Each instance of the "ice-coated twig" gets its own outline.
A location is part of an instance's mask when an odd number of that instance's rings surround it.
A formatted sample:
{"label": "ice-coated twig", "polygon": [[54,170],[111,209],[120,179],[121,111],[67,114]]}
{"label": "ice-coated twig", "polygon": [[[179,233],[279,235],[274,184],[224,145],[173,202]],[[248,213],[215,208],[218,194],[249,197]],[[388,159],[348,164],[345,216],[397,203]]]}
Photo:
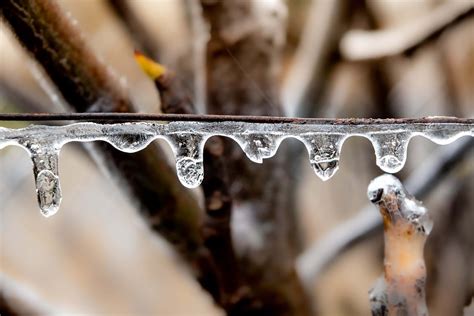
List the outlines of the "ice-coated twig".
{"label": "ice-coated twig", "polygon": [[105,141],[124,152],[136,152],[145,148],[155,139],[161,138],[168,142],[176,157],[176,165],[178,177],[183,185],[190,188],[199,186],[204,176],[203,161],[203,150],[205,142],[212,136],[226,136],[237,142],[251,161],[259,163],[275,154],[281,142],[286,138],[297,138],[307,147],[310,161],[316,174],[323,180],[327,180],[337,171],[342,144],[348,137],[359,136],[369,139],[375,150],[377,165],[386,172],[393,173],[400,171],[406,160],[408,143],[411,138],[418,135],[429,139],[438,144],[448,144],[463,136],[474,136],[474,123],[467,119],[460,123],[448,123],[434,120],[430,123],[415,123],[403,124],[380,120],[378,124],[285,123],[279,124],[228,121],[220,122],[195,122],[191,121],[175,122],[134,122],[109,124],[87,123],[78,123],[61,126],[32,125],[26,128],[18,129],[0,128],[0,149],[8,145],[18,145],[27,150],[32,157],[41,209],[49,215],[54,214],[59,206],[60,197],[59,180],[57,172],[57,155],[64,144],[71,142]]}
{"label": "ice-coated twig", "polygon": [[403,25],[390,29],[375,31],[351,30],[342,38],[340,45],[340,49],[343,56],[350,60],[364,60],[377,59],[400,54],[407,51],[413,50],[427,42],[439,36],[449,27],[462,21],[474,15],[474,3],[471,1],[447,1],[423,16]]}
{"label": "ice-coated twig", "polygon": [[[367,205],[362,209],[353,217],[339,225],[334,229],[317,241],[297,259],[297,271],[307,287],[311,287],[324,270],[332,262],[342,253],[354,245],[366,239],[374,233],[382,230],[382,222],[380,216],[374,212],[372,205]],[[405,187],[415,195],[421,198],[425,196],[432,190],[449,174],[452,169],[468,155],[474,147],[474,138],[463,138],[449,146],[440,148],[432,155],[410,175],[404,183]]]}
{"label": "ice-coated twig", "polygon": [[424,259],[424,248],[426,240],[432,229],[433,223],[425,207],[405,190],[401,182],[394,176],[386,174],[373,179],[368,188],[368,198],[378,209],[382,217],[384,225],[384,273],[369,294],[373,316],[379,316],[390,315],[427,316],[428,314],[425,298],[426,270]]}

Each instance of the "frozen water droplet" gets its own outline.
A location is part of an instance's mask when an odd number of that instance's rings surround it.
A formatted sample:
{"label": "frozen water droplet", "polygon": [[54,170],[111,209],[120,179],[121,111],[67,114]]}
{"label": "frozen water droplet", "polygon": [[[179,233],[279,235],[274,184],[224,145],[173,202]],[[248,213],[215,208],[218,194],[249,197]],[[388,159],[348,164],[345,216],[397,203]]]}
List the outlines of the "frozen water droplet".
{"label": "frozen water droplet", "polygon": [[62,198],[58,173],[58,157],[60,148],[51,143],[28,142],[26,145],[30,153],[33,164],[33,171],[35,178],[37,197],[40,209],[43,215],[47,217],[54,215],[59,209],[60,203]]}
{"label": "frozen water droplet", "polygon": [[135,152],[144,149],[153,139],[155,135],[136,133],[138,134],[132,134],[116,135],[108,140],[118,149],[125,152]]}
{"label": "frozen water droplet", "polygon": [[176,165],[178,178],[183,185],[189,188],[194,188],[200,185],[204,177],[203,154],[204,143],[207,138],[205,138],[201,135],[188,133],[172,134],[166,138],[171,145],[176,157]]}
{"label": "frozen water droplet", "polygon": [[254,133],[250,134],[243,134],[236,138],[238,142],[249,159],[254,162],[258,163],[262,163],[264,159],[272,157],[276,152],[281,141],[278,135]]}
{"label": "frozen water droplet", "polygon": [[306,135],[302,137],[304,143],[308,150],[310,162],[315,173],[319,177],[324,181],[326,181],[332,177],[339,168],[339,162],[340,152],[345,136],[341,134],[313,134],[309,135]]}
{"label": "frozen water droplet", "polygon": [[369,136],[374,148],[376,156],[376,164],[384,171],[390,173],[396,173],[402,169],[406,161],[408,144],[410,137],[410,133],[404,132],[389,132],[391,133],[375,134],[370,134]]}
{"label": "frozen water droplet", "polygon": [[182,158],[177,158],[176,162],[177,174],[180,181],[183,185],[189,188],[193,188],[198,187],[201,183],[204,177],[204,170],[202,161],[187,157],[180,157]]}
{"label": "frozen water droplet", "polygon": [[458,129],[454,128],[445,127],[443,128],[439,128],[435,130],[427,132],[426,135],[429,139],[437,144],[442,145],[450,144],[451,143],[462,136],[468,134],[465,132],[460,132]]}
{"label": "frozen water droplet", "polygon": [[43,215],[47,217],[54,215],[58,210],[60,205],[61,199],[61,191],[59,181],[59,177],[49,170],[41,170],[37,176],[36,181],[36,189],[39,206]]}
{"label": "frozen water droplet", "polygon": [[326,181],[330,179],[335,173],[339,168],[339,162],[338,158],[330,161],[324,161],[317,163],[311,163],[311,165],[315,173],[324,181]]}

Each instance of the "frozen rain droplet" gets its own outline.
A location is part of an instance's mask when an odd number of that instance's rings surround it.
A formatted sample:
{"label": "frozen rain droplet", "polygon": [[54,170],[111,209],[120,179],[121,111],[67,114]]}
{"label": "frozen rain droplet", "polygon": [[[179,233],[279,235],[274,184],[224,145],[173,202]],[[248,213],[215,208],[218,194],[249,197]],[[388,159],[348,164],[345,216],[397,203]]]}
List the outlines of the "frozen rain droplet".
{"label": "frozen rain droplet", "polygon": [[110,138],[110,142],[118,149],[127,152],[135,152],[145,148],[153,139],[154,135],[144,134],[125,134],[123,135],[118,135]]}
{"label": "frozen rain droplet", "polygon": [[306,135],[302,137],[309,154],[310,163],[316,175],[324,181],[326,181],[332,177],[339,168],[339,162],[340,152],[344,139],[344,135],[338,134],[313,134],[311,135]]}
{"label": "frozen rain droplet", "polygon": [[269,135],[257,133],[255,134],[246,134],[240,135],[239,140],[239,144],[242,144],[242,148],[245,153],[250,160],[257,163],[262,163],[264,159],[272,157],[276,153],[278,146],[280,142],[278,136],[270,134]]}
{"label": "frozen rain droplet", "polygon": [[376,164],[384,171],[390,173],[396,173],[402,169],[406,161],[408,144],[410,137],[410,133],[404,132],[389,132],[391,133],[371,134],[369,136],[374,148],[376,156]]}
{"label": "frozen rain droplet", "polygon": [[203,151],[205,140],[202,135],[186,133],[181,134],[176,134],[170,135],[167,139],[170,143],[176,156],[176,166],[178,178],[183,185],[189,188],[194,188],[200,185],[204,177],[203,155]]}
{"label": "frozen rain droplet", "polygon": [[192,188],[198,187],[201,183],[204,177],[204,173],[203,162],[192,158],[187,157],[183,157],[176,160],[176,164],[177,174],[180,181],[185,187]]}
{"label": "frozen rain droplet", "polygon": [[61,191],[59,181],[59,177],[49,170],[41,170],[38,175],[36,179],[36,189],[39,206],[43,215],[47,217],[54,215],[58,211],[62,197],[61,196]]}

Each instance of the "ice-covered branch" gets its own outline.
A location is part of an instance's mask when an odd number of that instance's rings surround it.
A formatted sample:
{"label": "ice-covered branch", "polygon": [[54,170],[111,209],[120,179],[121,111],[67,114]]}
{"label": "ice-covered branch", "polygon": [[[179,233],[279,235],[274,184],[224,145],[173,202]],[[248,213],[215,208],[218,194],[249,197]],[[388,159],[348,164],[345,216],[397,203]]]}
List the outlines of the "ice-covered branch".
{"label": "ice-covered branch", "polygon": [[[380,120],[374,124],[357,124],[357,120],[346,123],[332,124],[337,121],[328,121],[308,123],[286,123],[278,124],[230,121],[217,122],[177,121],[165,123],[161,122],[135,122],[108,124],[86,123],[78,123],[62,126],[48,126],[34,125],[21,129],[0,128],[0,148],[10,145],[18,145],[27,150],[31,156],[33,161],[41,209],[48,216],[55,213],[59,205],[60,195],[57,168],[57,156],[62,146],[69,142],[106,141],[121,151],[130,153],[145,149],[154,139],[161,138],[168,142],[176,156],[176,166],[179,179],[183,185],[190,188],[197,187],[204,177],[203,160],[203,150],[205,142],[212,136],[226,136],[237,142],[251,161],[259,163],[275,154],[281,142],[286,138],[297,138],[307,147],[310,161],[316,174],[323,180],[328,180],[338,168],[340,152],[343,142],[350,136],[360,136],[369,139],[375,150],[377,165],[386,172],[394,173],[400,171],[406,160],[408,143],[411,138],[418,135],[429,139],[438,144],[448,144],[463,136],[474,136],[474,123],[469,119],[461,120],[457,123],[449,123],[449,119],[444,122],[440,119],[433,119],[431,123],[394,123],[389,120]],[[40,198],[45,189],[49,199]]]}
{"label": "ice-covered branch", "polygon": [[340,48],[342,55],[350,60],[364,60],[377,59],[400,54],[407,51],[413,50],[421,46],[427,42],[440,36],[449,27],[463,21],[467,18],[474,16],[474,5],[472,1],[447,1],[422,17],[400,26],[390,29],[374,31],[351,30],[341,39]]}
{"label": "ice-covered branch", "polygon": [[[319,240],[298,258],[297,265],[300,276],[307,286],[311,286],[329,264],[335,260],[339,255],[352,246],[364,240],[376,232],[382,230],[382,222],[380,218],[373,209],[373,205],[367,205],[353,217],[335,228],[320,240]],[[405,187],[416,196],[422,198],[434,188],[459,162],[463,160],[474,147],[474,138],[463,138],[456,142],[450,146],[438,149],[434,154],[411,174],[404,183]]]}
{"label": "ice-covered branch", "polygon": [[391,175],[386,174],[373,179],[368,188],[368,198],[378,209],[382,217],[384,225],[384,274],[369,293],[372,311],[372,315],[394,315],[425,316],[428,314],[425,298],[426,270],[424,259],[424,248],[426,240],[432,229],[433,223],[426,208],[422,204],[409,194],[398,179]]}

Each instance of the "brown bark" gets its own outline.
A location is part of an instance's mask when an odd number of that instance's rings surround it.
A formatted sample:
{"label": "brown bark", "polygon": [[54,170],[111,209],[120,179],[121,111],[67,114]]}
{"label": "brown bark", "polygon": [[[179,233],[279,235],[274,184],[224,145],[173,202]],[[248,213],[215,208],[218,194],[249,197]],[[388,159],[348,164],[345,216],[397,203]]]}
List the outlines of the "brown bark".
{"label": "brown bark", "polygon": [[[231,180],[229,190],[234,202],[232,210],[232,225],[234,244],[240,263],[243,282],[248,286],[234,289],[226,295],[231,299],[230,314],[305,315],[309,313],[309,306],[294,269],[294,261],[296,242],[294,210],[288,193],[290,189],[285,185],[288,175],[283,167],[287,157],[283,147],[277,156],[260,166],[249,162],[237,145],[225,139],[222,156],[227,158],[225,164]],[[282,111],[279,103],[277,84],[279,61],[284,35],[284,13],[276,7],[259,11],[256,7],[259,2],[243,1],[201,1],[205,18],[210,26],[211,37],[207,47],[206,62],[208,114],[260,115],[281,115]],[[249,235],[253,235],[253,242]]]}

